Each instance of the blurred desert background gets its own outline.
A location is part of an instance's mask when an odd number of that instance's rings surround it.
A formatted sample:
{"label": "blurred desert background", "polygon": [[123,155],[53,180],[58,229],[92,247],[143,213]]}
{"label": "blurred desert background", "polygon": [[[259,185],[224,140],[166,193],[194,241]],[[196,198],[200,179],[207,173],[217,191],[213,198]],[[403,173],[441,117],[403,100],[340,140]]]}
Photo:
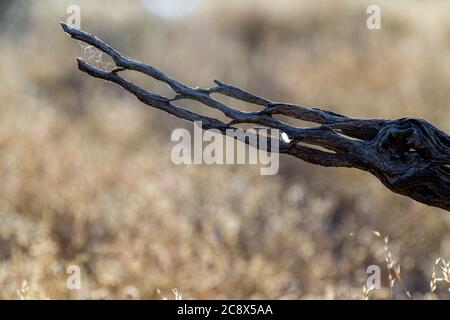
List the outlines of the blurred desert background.
{"label": "blurred desert background", "polygon": [[[356,170],[317,167],[287,156],[281,156],[280,171],[277,176],[261,176],[257,166],[175,166],[170,160],[172,129],[193,126],[142,104],[121,88],[92,78],[76,70],[75,56],[90,58],[86,50],[63,33],[58,22],[67,20],[66,7],[75,4],[81,7],[81,28],[97,35],[124,54],[154,66],[190,86],[210,87],[214,78],[230,83],[270,99],[319,107],[354,117],[369,118],[421,117],[450,133],[450,1],[337,1],[333,0],[297,1],[228,1],[203,0],[187,15],[176,17],[158,16],[154,0],[140,1],[38,1],[9,0],[0,2],[0,299],[149,299],[174,298],[173,287],[183,294],[183,299],[299,299],[406,299],[398,280],[390,290],[383,240],[374,231],[389,237],[389,250],[405,286],[415,299],[450,299],[448,285],[439,281],[435,294],[429,292],[436,258],[450,259],[450,212],[426,206],[387,191],[375,177]],[[381,267],[382,289],[363,293],[369,265]],[[382,11],[382,29],[371,31],[366,28],[367,5],[378,4]],[[66,289],[67,269],[72,264],[81,268],[81,290]],[[152,80],[129,73],[129,78],[156,92],[164,92],[168,89]],[[198,105],[186,103],[196,111],[204,110]],[[225,100],[244,109],[252,107]]]}

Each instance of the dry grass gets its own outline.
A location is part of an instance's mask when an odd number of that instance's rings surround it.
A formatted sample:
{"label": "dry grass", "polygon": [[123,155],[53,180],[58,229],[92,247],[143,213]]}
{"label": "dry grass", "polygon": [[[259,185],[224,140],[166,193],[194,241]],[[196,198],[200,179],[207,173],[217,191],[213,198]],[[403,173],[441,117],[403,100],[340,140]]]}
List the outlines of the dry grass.
{"label": "dry grass", "polygon": [[[30,15],[2,20],[0,39],[0,101],[0,298],[161,299],[177,287],[183,298],[360,299],[368,264],[384,265],[385,251],[373,237],[372,229],[390,236],[389,250],[402,267],[402,282],[414,298],[450,298],[444,286],[445,275],[433,275],[435,294],[428,293],[435,257],[450,257],[450,214],[388,192],[374,177],[354,170],[319,168],[282,156],[280,175],[260,177],[258,168],[246,166],[174,166],[170,161],[170,130],[187,124],[154,110],[149,110],[116,87],[89,78],[75,70],[74,58],[82,49],[62,33],[57,22],[64,19],[68,1],[25,2]],[[394,118],[408,116],[423,117],[450,132],[450,23],[447,19],[450,5],[442,1],[383,3],[383,31],[369,32],[365,27],[365,3],[360,1],[329,1],[286,1],[276,7],[271,2],[257,6],[215,1],[191,16],[177,20],[163,20],[145,12],[138,3],[81,1],[83,27],[97,34],[128,55],[151,63],[177,78],[194,86],[209,86],[215,78],[241,86],[269,98],[323,107],[358,117]],[[75,263],[82,270],[82,290],[67,291],[65,269]],[[391,298],[389,276],[395,268],[383,271],[383,289],[368,293],[371,298]],[[147,88],[162,88],[154,82],[130,76]],[[394,291],[393,298],[405,298]]]}
{"label": "dry grass", "polygon": [[[438,285],[439,283],[443,283],[445,287],[445,285],[447,285],[447,289],[450,293],[450,263],[441,257],[440,257],[436,260],[435,264],[434,269],[430,283],[430,289],[431,293],[435,293],[437,291]],[[437,271],[436,268],[440,268]],[[438,273],[439,271],[440,275]]]}

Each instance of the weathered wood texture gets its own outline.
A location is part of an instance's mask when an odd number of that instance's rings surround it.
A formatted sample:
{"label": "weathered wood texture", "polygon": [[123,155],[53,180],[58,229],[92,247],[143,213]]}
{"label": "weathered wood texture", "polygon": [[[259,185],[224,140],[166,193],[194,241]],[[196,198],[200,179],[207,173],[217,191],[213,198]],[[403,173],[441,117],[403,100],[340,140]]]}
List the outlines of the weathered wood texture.
{"label": "weathered wood texture", "polygon": [[[214,86],[208,89],[192,88],[175,80],[153,67],[126,57],[93,35],[61,23],[63,30],[73,38],[94,47],[110,56],[116,64],[114,71],[107,71],[90,65],[80,58],[77,58],[78,68],[91,76],[115,83],[134,95],[145,104],[191,122],[202,121],[204,129],[216,129],[226,135],[226,130],[240,124],[252,124],[277,129],[289,136],[289,142],[284,139],[278,139],[280,153],[290,154],[307,162],[323,166],[356,168],[372,173],[391,191],[411,198],[428,205],[437,207],[450,211],[450,136],[422,119],[405,118],[396,120],[379,120],[357,119],[315,108],[307,108],[299,105],[274,102],[216,80]],[[131,70],[139,72],[167,84],[177,95],[173,98],[168,98],[145,90],[121,76],[120,71]],[[200,115],[178,106],[176,100],[187,99],[199,102],[206,106],[220,111],[231,120],[224,122],[213,118]],[[260,106],[262,110],[254,112],[245,112],[232,107],[215,99],[211,94],[220,94]],[[308,128],[293,126],[277,119],[274,115],[282,115],[318,124],[314,127]]]}

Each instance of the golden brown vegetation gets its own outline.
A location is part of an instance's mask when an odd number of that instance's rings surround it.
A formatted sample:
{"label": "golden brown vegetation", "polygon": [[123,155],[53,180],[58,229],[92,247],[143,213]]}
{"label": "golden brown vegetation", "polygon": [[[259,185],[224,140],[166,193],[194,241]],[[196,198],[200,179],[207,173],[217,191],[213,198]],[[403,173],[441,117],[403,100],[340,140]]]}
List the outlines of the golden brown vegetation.
{"label": "golden brown vegetation", "polygon": [[[1,21],[0,50],[0,298],[134,298],[157,299],[178,288],[185,299],[244,298],[288,299],[311,298],[361,298],[367,275],[366,267],[375,263],[383,269],[383,289],[370,292],[370,298],[406,298],[405,292],[395,284],[391,294],[389,276],[393,270],[386,269],[384,247],[373,233],[373,229],[390,236],[389,251],[400,265],[403,282],[414,298],[448,298],[442,275],[432,274],[436,257],[450,257],[450,214],[390,193],[373,176],[352,170],[320,168],[284,156],[281,160],[281,172],[276,176],[260,176],[258,168],[250,166],[174,166],[170,161],[170,131],[186,123],[145,107],[117,88],[78,73],[74,58],[82,50],[61,31],[57,21],[64,20],[68,1],[24,1],[28,13],[11,14]],[[81,1],[83,28],[102,37],[124,53],[154,65],[190,85],[208,87],[215,78],[237,85],[272,99],[323,107],[355,117],[395,118],[408,116],[423,117],[449,133],[450,129],[450,20],[450,5],[443,1],[383,1],[383,30],[367,31],[365,1],[329,1],[270,2],[212,1],[190,16],[168,21],[144,11],[139,2],[105,1]],[[82,290],[66,290],[66,266],[77,263],[82,269]],[[159,84],[130,75],[145,87],[164,91]]]}

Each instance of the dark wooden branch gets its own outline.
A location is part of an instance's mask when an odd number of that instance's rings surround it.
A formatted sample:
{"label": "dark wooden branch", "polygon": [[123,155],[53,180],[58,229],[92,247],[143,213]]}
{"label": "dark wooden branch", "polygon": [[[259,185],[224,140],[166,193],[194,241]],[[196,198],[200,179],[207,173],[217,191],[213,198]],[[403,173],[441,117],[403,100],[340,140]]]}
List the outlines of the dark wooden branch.
{"label": "dark wooden branch", "polygon": [[[115,83],[134,95],[143,103],[190,122],[201,121],[205,129],[216,129],[225,135],[228,129],[233,129],[238,124],[252,124],[277,129],[288,135],[290,142],[274,138],[279,145],[279,152],[292,155],[305,161],[322,166],[355,168],[370,172],[392,191],[423,203],[450,211],[450,137],[424,120],[408,118],[393,120],[380,120],[356,119],[317,108],[307,108],[299,105],[274,102],[258,96],[231,85],[215,80],[215,85],[208,89],[192,88],[179,82],[153,67],[126,57],[93,35],[61,23],[63,30],[73,38],[94,47],[110,56],[117,66],[113,71],[107,71],[90,65],[80,58],[77,59],[79,69],[93,77]],[[121,76],[120,72],[126,70],[137,71],[167,84],[177,95],[173,98],[165,97],[145,90]],[[194,113],[175,104],[179,99],[187,99],[199,102],[206,106],[220,111],[231,120],[226,122]],[[211,94],[219,94],[260,106],[262,110],[254,112],[245,112],[234,108],[215,99]],[[302,128],[290,125],[275,118],[274,115],[282,115],[318,124],[318,126],[310,128]],[[315,147],[320,147],[328,151],[319,150]]]}

